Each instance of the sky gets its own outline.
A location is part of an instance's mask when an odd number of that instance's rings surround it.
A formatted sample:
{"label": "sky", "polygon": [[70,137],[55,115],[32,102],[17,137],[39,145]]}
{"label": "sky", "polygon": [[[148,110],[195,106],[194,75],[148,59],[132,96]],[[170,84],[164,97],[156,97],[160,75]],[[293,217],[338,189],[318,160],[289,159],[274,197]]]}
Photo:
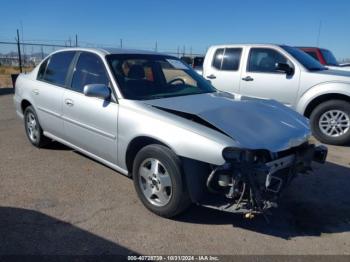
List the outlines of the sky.
{"label": "sky", "polygon": [[121,38],[125,47],[143,49],[154,49],[157,41],[158,51],[177,51],[178,47],[182,53],[184,46],[187,52],[204,53],[209,46],[214,44],[237,43],[273,43],[303,46],[318,46],[330,49],[338,59],[350,58],[350,0],[294,0],[290,1],[264,0],[225,1],[221,0],[210,1],[156,0],[126,0],[120,1],[98,0],[72,1],[60,0],[39,0],[33,1],[3,0],[1,6],[0,41],[14,41],[17,27],[25,41],[44,41],[62,43],[70,38],[74,39],[77,33],[80,45],[94,44],[101,46],[110,46],[119,47]]}

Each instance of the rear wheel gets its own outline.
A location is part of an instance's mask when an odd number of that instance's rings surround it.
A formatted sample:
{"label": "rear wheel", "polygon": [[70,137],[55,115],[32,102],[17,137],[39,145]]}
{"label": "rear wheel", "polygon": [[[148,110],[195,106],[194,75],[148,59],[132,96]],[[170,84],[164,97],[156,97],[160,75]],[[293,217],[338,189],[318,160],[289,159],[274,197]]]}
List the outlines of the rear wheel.
{"label": "rear wheel", "polygon": [[46,144],[49,141],[48,138],[43,135],[43,131],[38,120],[37,114],[32,106],[29,106],[25,109],[24,114],[24,122],[26,134],[31,144],[39,148]]}
{"label": "rear wheel", "polygon": [[329,144],[338,145],[342,145],[350,143],[350,103],[342,100],[331,100],[320,104],[315,108],[311,114],[310,118],[311,126],[313,133],[316,138],[322,142]]}
{"label": "rear wheel", "polygon": [[191,203],[182,176],[180,161],[178,157],[171,150],[164,146],[160,145],[149,145],[140,150],[136,156],[133,166],[133,179],[135,188],[139,197],[144,205],[150,210],[158,215],[165,217],[172,217],[184,211]]}

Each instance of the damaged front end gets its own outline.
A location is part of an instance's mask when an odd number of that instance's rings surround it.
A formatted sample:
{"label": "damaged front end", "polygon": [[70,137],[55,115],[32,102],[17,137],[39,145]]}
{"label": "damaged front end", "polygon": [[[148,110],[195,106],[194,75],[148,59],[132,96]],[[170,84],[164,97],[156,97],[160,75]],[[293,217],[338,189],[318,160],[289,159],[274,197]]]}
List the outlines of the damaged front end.
{"label": "damaged front end", "polygon": [[207,179],[206,184],[208,190],[212,193],[216,193],[225,199],[225,202],[204,205],[213,208],[224,210],[231,212],[244,213],[247,217],[253,217],[255,213],[263,213],[271,207],[277,207],[277,200],[281,193],[299,173],[305,173],[312,170],[311,167],[312,160],[320,163],[324,163],[327,155],[327,148],[323,146],[317,146],[306,143],[297,147],[288,150],[273,154],[266,150],[253,150],[234,148],[225,148],[223,151],[223,156],[226,161],[224,165],[216,167],[211,173]]}

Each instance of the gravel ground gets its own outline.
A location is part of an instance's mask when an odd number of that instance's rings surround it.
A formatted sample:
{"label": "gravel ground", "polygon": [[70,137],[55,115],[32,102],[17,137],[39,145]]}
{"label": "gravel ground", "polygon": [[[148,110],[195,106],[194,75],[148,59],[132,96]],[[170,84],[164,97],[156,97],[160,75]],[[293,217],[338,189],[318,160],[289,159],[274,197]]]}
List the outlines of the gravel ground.
{"label": "gravel ground", "polygon": [[350,254],[350,147],[341,147],[329,146],[329,157],[326,165],[315,165],[315,174],[299,177],[288,189],[281,201],[280,208],[274,209],[269,224],[261,217],[246,221],[241,215],[234,215],[195,206],[182,216],[172,220],[157,217],[143,207],[137,197],[130,179],[64,146],[54,142],[44,149],[38,149],[30,145],[25,136],[23,124],[15,115],[10,89],[0,89],[0,254],[128,254],[133,253],[154,255],[159,254],[284,254]]}

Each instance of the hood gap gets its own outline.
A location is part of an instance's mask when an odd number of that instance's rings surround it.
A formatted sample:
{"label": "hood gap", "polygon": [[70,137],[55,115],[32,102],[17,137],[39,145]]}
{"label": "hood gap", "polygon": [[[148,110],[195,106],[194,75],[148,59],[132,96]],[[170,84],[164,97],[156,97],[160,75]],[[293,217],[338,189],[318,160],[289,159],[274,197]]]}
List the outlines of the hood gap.
{"label": "hood gap", "polygon": [[170,109],[157,106],[152,106],[160,110],[176,115],[194,122],[207,127],[218,132],[219,132],[232,139],[233,138],[226,133],[212,124],[208,122],[199,116],[193,114],[175,110]]}

